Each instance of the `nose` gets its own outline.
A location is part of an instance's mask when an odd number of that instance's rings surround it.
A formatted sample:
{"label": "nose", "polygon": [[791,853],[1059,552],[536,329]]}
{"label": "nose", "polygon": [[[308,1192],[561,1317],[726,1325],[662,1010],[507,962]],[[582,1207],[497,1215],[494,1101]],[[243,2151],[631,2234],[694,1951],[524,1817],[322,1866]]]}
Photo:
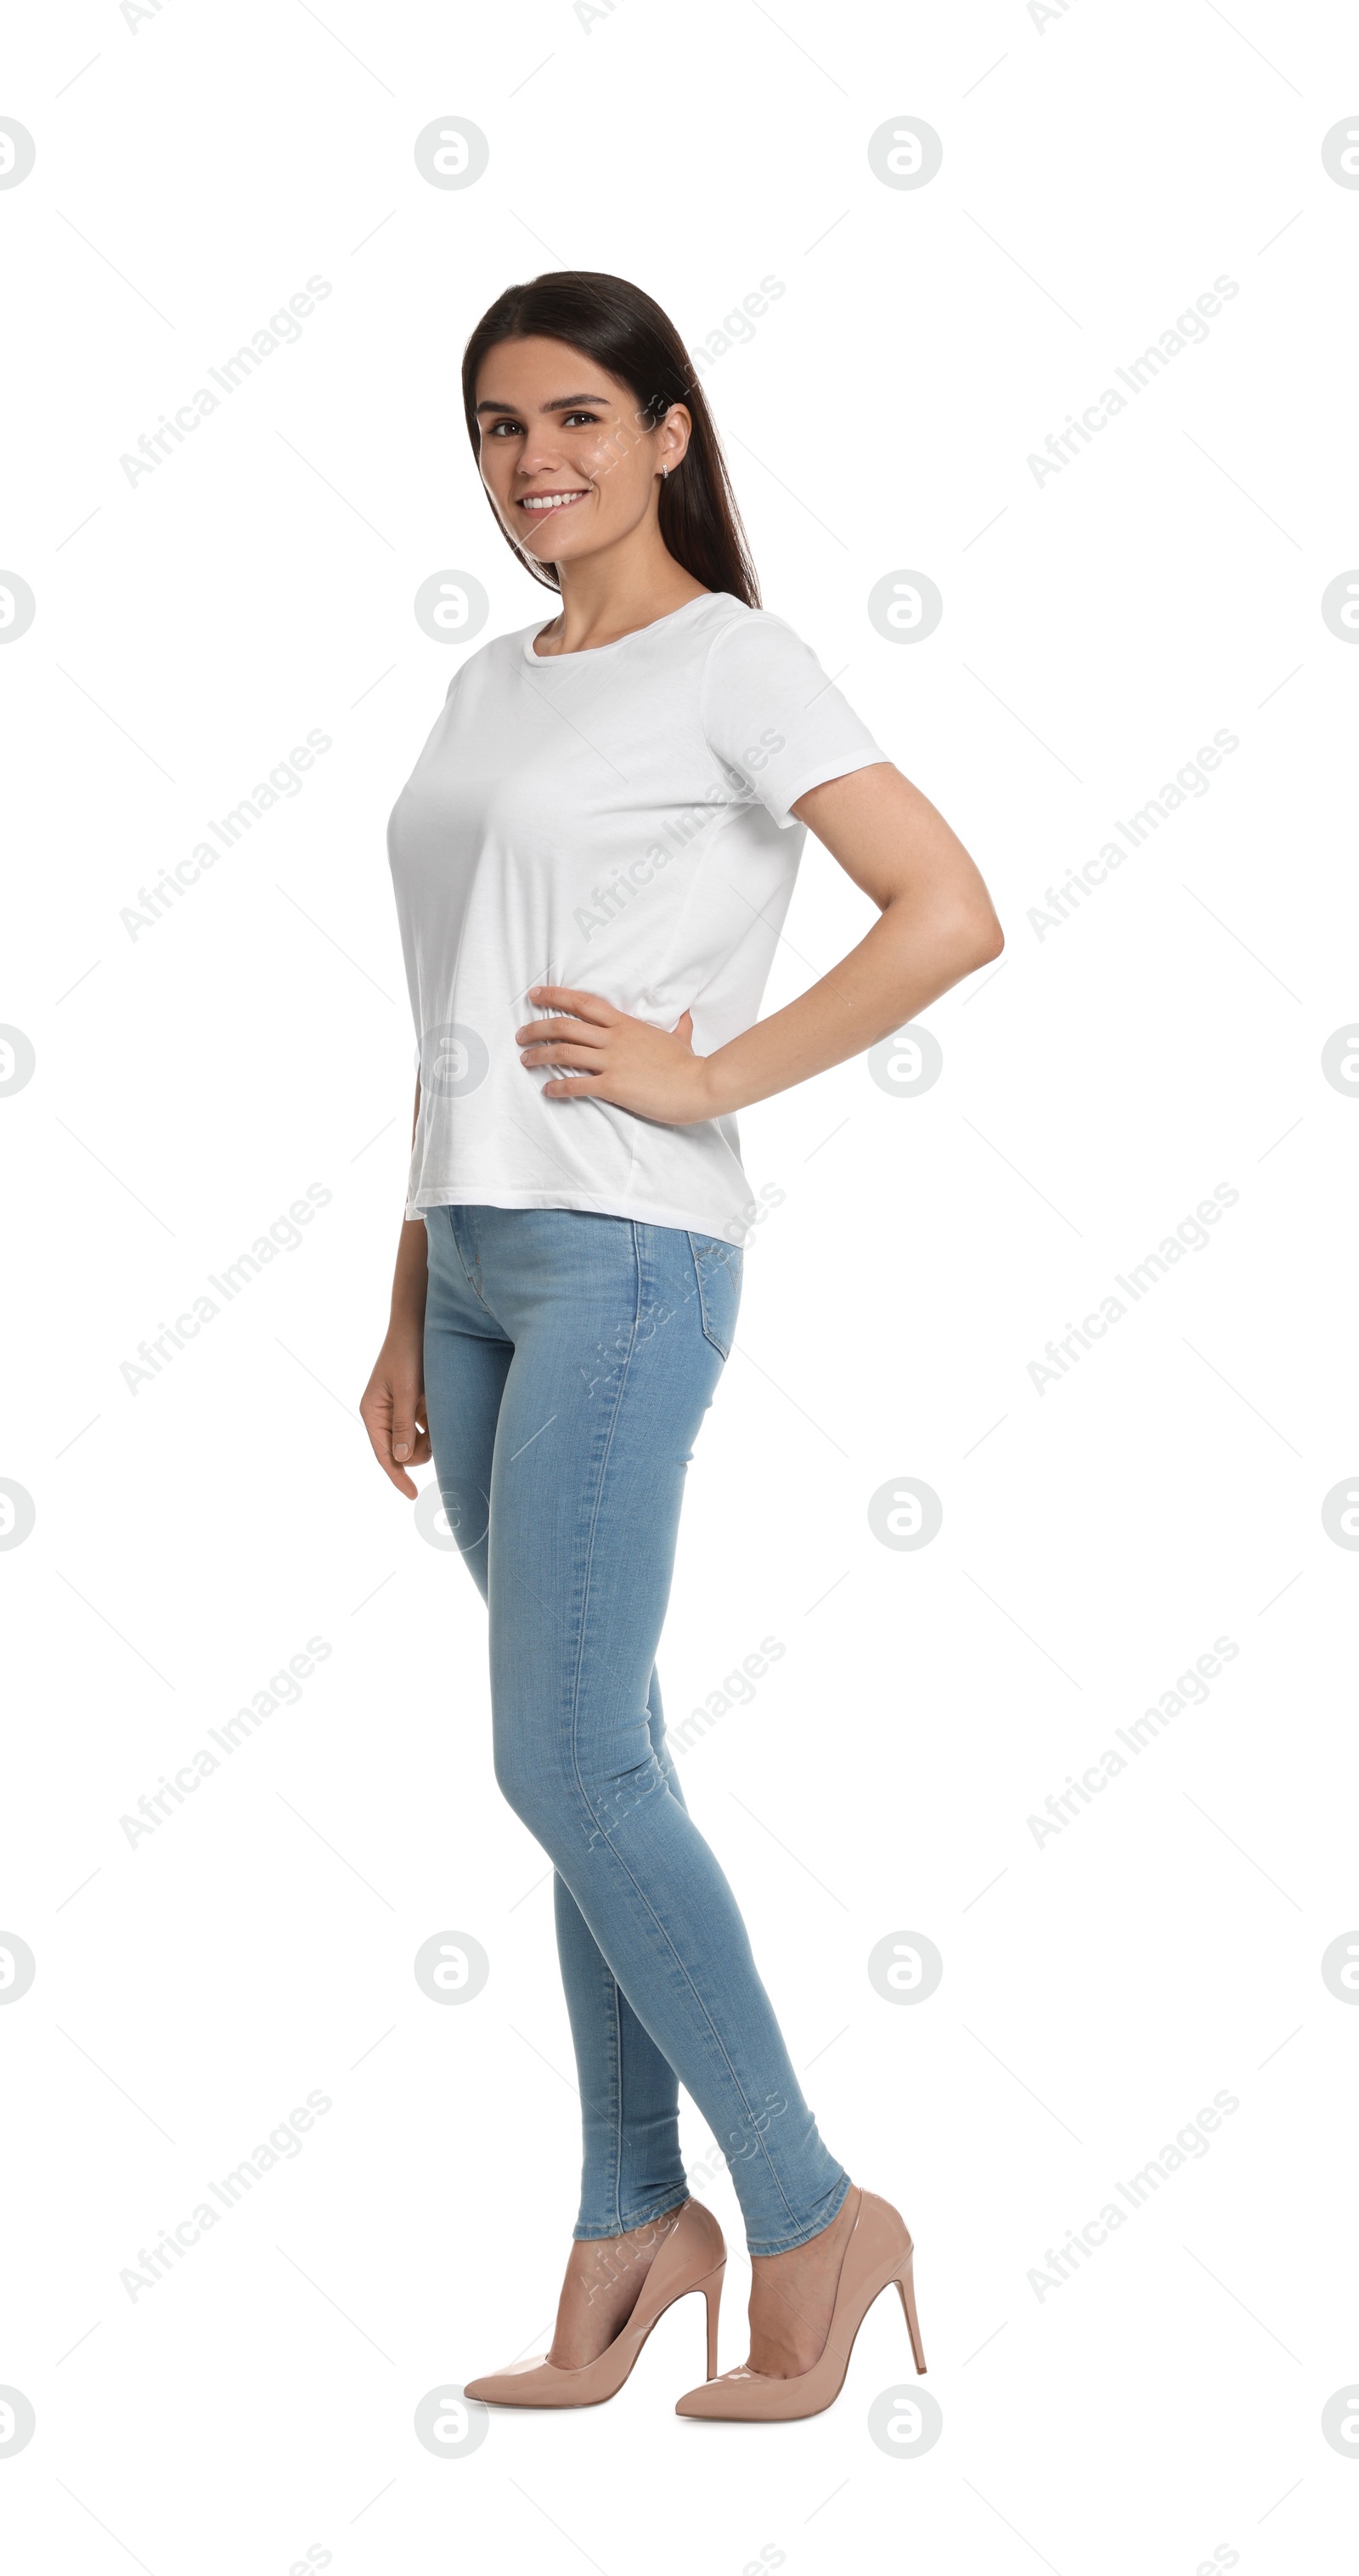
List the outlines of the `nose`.
{"label": "nose", "polygon": [[555,423],[549,418],[529,427],[517,466],[516,480],[520,488],[537,481],[570,481],[573,473],[563,455],[560,434]]}

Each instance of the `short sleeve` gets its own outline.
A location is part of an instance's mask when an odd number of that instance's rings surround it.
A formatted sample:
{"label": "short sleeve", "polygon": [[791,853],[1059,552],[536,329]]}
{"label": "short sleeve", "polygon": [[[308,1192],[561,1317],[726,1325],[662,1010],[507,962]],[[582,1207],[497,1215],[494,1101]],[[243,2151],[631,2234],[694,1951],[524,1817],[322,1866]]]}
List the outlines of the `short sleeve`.
{"label": "short sleeve", "polygon": [[888,757],[837,687],[827,678],[814,652],[783,619],[756,609],[724,626],[711,645],[702,677],[701,710],[705,740],[727,770],[737,773],[782,829],[797,823],[790,806],[810,788]]}

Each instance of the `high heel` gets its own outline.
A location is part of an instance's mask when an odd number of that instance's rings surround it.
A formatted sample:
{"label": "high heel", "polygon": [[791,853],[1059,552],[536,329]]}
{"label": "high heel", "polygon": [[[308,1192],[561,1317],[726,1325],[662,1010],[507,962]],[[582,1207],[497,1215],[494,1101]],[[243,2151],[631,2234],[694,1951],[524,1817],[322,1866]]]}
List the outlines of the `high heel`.
{"label": "high heel", "polygon": [[845,2246],[831,2321],[821,2354],[808,2371],[787,2378],[755,2372],[747,2365],[726,2373],[688,2391],[677,2403],[676,2412],[687,2416],[755,2421],[786,2420],[810,2415],[828,2408],[840,2391],[858,2330],[873,2301],[893,2282],[899,2290],[917,2372],[924,2374],[925,2362],[914,2296],[912,2239],[899,2213],[887,2201],[854,2187],[854,2220]]}
{"label": "high heel", "polygon": [[906,2254],[900,2267],[894,2276],[901,2298],[917,2374],[925,2375],[926,2366],[916,2307],[913,2279],[913,2246]]}
{"label": "high heel", "polygon": [[703,2282],[707,2308],[707,2380],[712,2381],[717,2375],[718,2339],[718,2315],[725,2270],[725,2254],[723,2261]]}
{"label": "high heel", "polygon": [[577,2369],[558,2369],[545,2355],[532,2357],[467,2383],[463,2394],[484,2403],[529,2407],[571,2407],[598,2404],[614,2396],[627,2379],[650,2332],[666,2309],[691,2291],[702,2290],[706,2299],[708,2379],[716,2374],[718,2316],[726,2257],[724,2237],[716,2219],[705,2205],[690,2198],[682,2206],[677,2221],[654,2256],[633,2311],[605,2352]]}

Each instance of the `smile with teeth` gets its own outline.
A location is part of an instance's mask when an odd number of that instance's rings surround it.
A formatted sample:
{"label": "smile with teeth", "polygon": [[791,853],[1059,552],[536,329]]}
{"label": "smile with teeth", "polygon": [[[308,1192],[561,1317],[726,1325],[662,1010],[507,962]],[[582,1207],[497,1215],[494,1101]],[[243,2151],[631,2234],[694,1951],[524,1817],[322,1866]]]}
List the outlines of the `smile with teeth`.
{"label": "smile with teeth", "polygon": [[537,514],[570,506],[588,495],[588,488],[581,488],[555,493],[524,495],[518,505],[531,513]]}

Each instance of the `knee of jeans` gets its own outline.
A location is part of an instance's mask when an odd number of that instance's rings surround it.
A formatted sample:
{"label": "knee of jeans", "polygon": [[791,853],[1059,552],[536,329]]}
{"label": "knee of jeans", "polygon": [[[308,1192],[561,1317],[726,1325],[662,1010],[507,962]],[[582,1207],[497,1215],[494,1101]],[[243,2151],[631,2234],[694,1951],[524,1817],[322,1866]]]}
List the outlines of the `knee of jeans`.
{"label": "knee of jeans", "polygon": [[587,1849],[593,1851],[626,1837],[629,1825],[638,1820],[647,1801],[667,1790],[665,1773],[653,1750],[639,1762],[625,1770],[596,1775],[586,1772],[582,1779],[582,1823]]}
{"label": "knee of jeans", "polygon": [[[485,1497],[476,1493],[466,1495],[449,1486],[440,1484],[440,1511],[435,1520],[436,1542],[446,1544],[449,1538],[455,1541],[459,1552],[484,1599],[488,1591],[487,1575],[489,1518]],[[439,1530],[439,1519],[444,1522],[444,1531]]]}
{"label": "knee of jeans", "polygon": [[569,1782],[554,1763],[533,1747],[533,1730],[509,1729],[499,1724],[494,1729],[493,1758],[496,1781],[502,1795],[519,1818],[549,1851],[564,1832],[569,1803]]}
{"label": "knee of jeans", "polygon": [[598,1850],[623,1826],[645,1799],[666,1787],[664,1774],[653,1753],[623,1772],[599,1774],[588,1765],[554,1760],[534,1743],[534,1730],[495,1728],[493,1752],[495,1775],[502,1794],[520,1819],[553,1856]]}
{"label": "knee of jeans", "polygon": [[505,1741],[497,1728],[494,1739],[493,1764],[496,1781],[502,1795],[513,1810],[526,1822],[530,1821],[529,1809],[535,1804],[535,1783],[512,1748]]}

